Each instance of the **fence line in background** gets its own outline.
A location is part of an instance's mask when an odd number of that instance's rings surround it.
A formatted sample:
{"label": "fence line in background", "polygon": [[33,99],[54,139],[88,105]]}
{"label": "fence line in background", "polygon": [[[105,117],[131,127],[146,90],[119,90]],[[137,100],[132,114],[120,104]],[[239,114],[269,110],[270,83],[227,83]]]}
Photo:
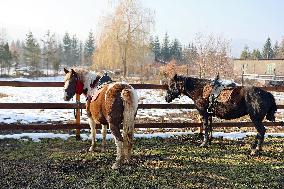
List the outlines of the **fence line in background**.
{"label": "fence line in background", "polygon": [[[0,109],[76,109],[76,120],[74,124],[61,124],[63,123],[50,124],[0,124],[0,130],[55,130],[72,129],[76,129],[76,135],[78,139],[80,136],[80,129],[89,129],[89,124],[80,124],[80,109],[85,109],[85,104],[80,102],[80,97],[78,94],[76,97],[76,103],[0,103]],[[0,86],[25,87],[63,87],[64,83],[62,82],[33,82],[11,81],[0,81]],[[134,128],[179,128],[198,127],[202,127],[201,123],[136,123]],[[138,107],[140,109],[195,109],[194,104],[139,104]],[[226,122],[213,123],[213,127],[253,127],[253,122],[230,122],[228,121]],[[130,84],[136,89],[167,89],[167,85],[145,84]],[[284,92],[284,87],[259,87],[269,91]],[[264,122],[264,126],[284,126],[284,122]],[[278,109],[284,109],[284,105],[277,105]],[[100,124],[96,126],[100,129]]]}

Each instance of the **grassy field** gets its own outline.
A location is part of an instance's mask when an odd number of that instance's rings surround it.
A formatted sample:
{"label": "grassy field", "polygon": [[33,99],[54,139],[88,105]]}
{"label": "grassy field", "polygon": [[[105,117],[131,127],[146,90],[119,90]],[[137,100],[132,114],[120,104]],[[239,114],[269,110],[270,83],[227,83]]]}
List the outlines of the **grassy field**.
{"label": "grassy field", "polygon": [[108,150],[104,153],[99,152],[93,153],[86,152],[91,141],[76,141],[73,137],[66,141],[61,139],[45,139],[40,142],[35,142],[28,140],[22,140],[6,139],[0,140],[0,188],[120,188],[160,188],[164,189],[169,188],[284,188],[284,138],[266,138],[264,150],[259,157],[253,157],[249,156],[249,150],[252,137],[237,141],[221,139],[215,139],[209,148],[198,148],[199,142],[197,136],[187,136],[165,139],[158,138],[148,139],[136,139],[133,160],[130,165],[124,166],[119,170],[112,170],[111,166],[115,158],[115,150],[113,141],[108,141]]}

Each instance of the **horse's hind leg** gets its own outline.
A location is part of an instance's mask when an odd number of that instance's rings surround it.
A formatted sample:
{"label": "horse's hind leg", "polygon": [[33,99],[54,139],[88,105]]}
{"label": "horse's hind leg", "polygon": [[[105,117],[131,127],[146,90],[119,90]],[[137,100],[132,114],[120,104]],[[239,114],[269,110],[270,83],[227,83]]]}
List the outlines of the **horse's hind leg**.
{"label": "horse's hind leg", "polygon": [[88,120],[91,130],[91,142],[92,140],[91,145],[91,147],[89,149],[90,152],[93,152],[95,150],[96,144],[96,125],[94,121],[90,116],[88,119]]}
{"label": "horse's hind leg", "polygon": [[133,131],[124,132],[123,135],[123,146],[125,157],[125,161],[128,162],[129,162],[132,155],[132,151],[133,143],[134,134],[133,132],[135,131],[131,130]]}
{"label": "horse's hind leg", "polygon": [[263,150],[262,149],[263,141],[264,141],[264,137],[266,130],[262,122],[260,121],[253,121],[253,122],[255,125],[256,131],[257,129],[257,134],[251,148],[251,155],[257,155],[259,151]]}
{"label": "horse's hind leg", "polygon": [[112,165],[112,169],[117,169],[122,165],[125,155],[124,157],[123,144],[123,139],[120,132],[119,127],[120,126],[116,126],[112,124],[109,124],[110,128],[111,131],[114,136],[115,142],[117,149],[117,153],[116,162]]}
{"label": "horse's hind leg", "polygon": [[106,143],[107,127],[107,125],[102,125],[102,132],[101,130],[102,136],[102,152],[104,152],[105,151]]}

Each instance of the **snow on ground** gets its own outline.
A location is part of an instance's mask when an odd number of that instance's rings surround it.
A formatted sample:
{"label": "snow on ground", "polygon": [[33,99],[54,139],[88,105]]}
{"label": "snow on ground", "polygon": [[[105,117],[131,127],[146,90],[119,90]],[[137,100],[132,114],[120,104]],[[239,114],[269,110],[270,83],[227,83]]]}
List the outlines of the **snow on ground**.
{"label": "snow on ground", "polygon": [[[15,139],[28,140],[28,138],[35,142],[39,142],[41,139],[48,138],[60,138],[64,140],[65,140],[71,137],[75,137],[75,135],[65,134],[45,133],[23,133],[19,134],[0,135],[0,139],[6,139],[4,138]],[[233,132],[229,133],[219,132],[214,132],[212,137],[218,138],[222,137],[226,139],[236,140],[238,139],[242,139],[248,136],[253,136],[257,134],[254,132]],[[135,134],[134,137],[137,138],[153,138],[157,137],[162,138],[168,138],[178,136],[186,135],[190,135],[195,134],[192,132],[167,132],[163,133],[143,134]],[[284,133],[269,133],[265,134],[265,137],[271,136],[274,137],[284,137]],[[81,134],[82,141],[83,140],[91,140],[90,135],[86,134]],[[109,134],[108,133],[106,139],[109,140],[113,138],[113,135]],[[102,139],[102,134],[97,134],[97,139]]]}

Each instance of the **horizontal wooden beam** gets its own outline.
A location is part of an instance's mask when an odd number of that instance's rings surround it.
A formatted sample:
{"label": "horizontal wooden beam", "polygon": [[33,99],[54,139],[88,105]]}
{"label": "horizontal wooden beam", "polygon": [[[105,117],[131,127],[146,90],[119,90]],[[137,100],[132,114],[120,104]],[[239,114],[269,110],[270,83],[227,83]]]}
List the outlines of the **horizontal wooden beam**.
{"label": "horizontal wooden beam", "polygon": [[[18,130],[60,130],[81,129],[88,129],[90,128],[88,124],[78,124],[80,125],[74,124],[28,124],[30,125],[24,124],[0,124],[0,131],[7,130],[11,131]],[[200,127],[203,125],[200,123],[137,123],[136,125],[135,123],[135,128],[191,128]],[[254,127],[253,123],[251,122],[221,122],[217,123],[213,123],[213,127]],[[265,127],[266,126],[284,126],[284,122],[264,122]],[[99,129],[102,127],[99,125],[97,125],[97,128]]]}
{"label": "horizontal wooden beam", "polygon": [[17,81],[0,81],[0,86],[4,86],[21,87],[62,87],[64,86],[64,82],[33,82]]}
{"label": "horizontal wooden beam", "polygon": [[[64,86],[64,82],[35,82],[17,81],[0,81],[0,86],[4,86],[21,87],[62,87]],[[153,84],[129,84],[131,85],[136,89],[162,89],[166,90],[167,89],[167,85]],[[277,87],[259,87],[265,90],[270,91],[284,92],[284,86],[281,86]]]}
{"label": "horizontal wooden beam", "polygon": [[[85,103],[75,104],[77,103],[0,103],[0,109],[70,109],[79,108],[77,107],[84,109],[85,107]],[[192,104],[139,104],[138,107],[140,109],[194,109],[196,105]]]}
{"label": "horizontal wooden beam", "polygon": [[85,108],[85,104],[83,103],[78,104],[74,103],[0,103],[0,109],[75,109],[79,107],[80,108]]}
{"label": "horizontal wooden beam", "polygon": [[[17,81],[0,81],[0,86],[4,86],[21,87],[62,87],[64,86],[64,82],[35,82]],[[136,89],[167,89],[167,87],[166,85],[152,84],[129,84],[131,85]]]}
{"label": "horizontal wooden beam", "polygon": [[[85,103],[75,104],[77,103],[0,103],[0,109],[73,109],[80,108],[84,109],[85,107]],[[139,104],[138,107],[140,109],[195,109],[195,105],[193,104]],[[284,105],[277,105],[277,108],[280,109],[284,109]]]}

